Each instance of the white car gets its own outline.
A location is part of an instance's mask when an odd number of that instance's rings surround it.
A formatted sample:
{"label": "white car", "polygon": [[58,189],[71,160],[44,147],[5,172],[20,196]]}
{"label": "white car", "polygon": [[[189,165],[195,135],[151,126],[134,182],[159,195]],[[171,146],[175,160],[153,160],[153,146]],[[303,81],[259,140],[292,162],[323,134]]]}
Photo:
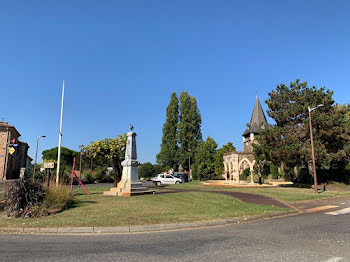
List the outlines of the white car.
{"label": "white car", "polygon": [[152,179],[152,180],[155,184],[159,186],[159,185],[164,184],[177,184],[182,183],[182,180],[171,175],[167,174],[158,174],[157,176]]}

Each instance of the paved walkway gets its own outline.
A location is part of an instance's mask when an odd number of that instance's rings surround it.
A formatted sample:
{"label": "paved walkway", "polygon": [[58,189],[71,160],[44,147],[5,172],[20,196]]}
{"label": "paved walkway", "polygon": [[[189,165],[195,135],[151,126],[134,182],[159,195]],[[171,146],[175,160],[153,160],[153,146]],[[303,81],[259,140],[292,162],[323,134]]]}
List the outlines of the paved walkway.
{"label": "paved walkway", "polygon": [[273,198],[261,195],[248,193],[238,192],[222,191],[212,190],[208,190],[186,189],[172,189],[168,188],[167,190],[161,191],[157,191],[156,194],[167,194],[172,193],[193,192],[199,192],[214,193],[221,194],[237,198],[242,201],[248,203],[258,204],[265,205],[269,205],[284,208],[289,208],[291,207]]}

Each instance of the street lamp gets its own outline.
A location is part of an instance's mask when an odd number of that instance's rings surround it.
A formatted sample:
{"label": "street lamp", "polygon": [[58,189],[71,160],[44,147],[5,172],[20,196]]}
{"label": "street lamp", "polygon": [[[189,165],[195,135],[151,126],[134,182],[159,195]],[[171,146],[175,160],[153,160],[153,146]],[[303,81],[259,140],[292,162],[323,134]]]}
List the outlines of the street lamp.
{"label": "street lamp", "polygon": [[39,140],[40,138],[44,138],[47,136],[43,135],[45,136],[37,136],[36,152],[35,157],[35,162],[33,176],[32,178],[34,183],[36,171],[37,161],[37,156],[38,150]]}
{"label": "street lamp", "polygon": [[309,116],[310,134],[311,145],[312,159],[313,168],[314,180],[314,184],[315,192],[317,195],[318,191],[317,176],[316,172],[315,159],[314,147],[313,136],[312,127],[311,112],[319,108],[325,106],[322,104],[320,104],[313,108],[308,107]]}

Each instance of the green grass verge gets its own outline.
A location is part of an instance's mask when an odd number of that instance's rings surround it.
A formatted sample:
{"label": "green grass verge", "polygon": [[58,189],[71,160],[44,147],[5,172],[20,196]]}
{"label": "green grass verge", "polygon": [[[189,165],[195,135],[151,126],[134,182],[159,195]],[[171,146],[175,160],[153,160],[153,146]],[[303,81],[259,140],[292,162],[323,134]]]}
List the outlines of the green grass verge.
{"label": "green grass verge", "polygon": [[220,194],[197,192],[191,192],[171,194],[147,195],[129,198],[119,197],[111,197],[103,196],[102,192],[109,189],[105,187],[89,187],[90,195],[85,195],[81,189],[77,189],[75,199],[74,206],[64,212],[50,216],[32,219],[10,218],[5,217],[4,211],[0,216],[0,226],[11,227],[53,227],[76,226],[122,226],[173,223],[178,223],[230,218],[274,213],[288,210],[282,208],[260,205],[244,203],[234,198]]}
{"label": "green grass verge", "polygon": [[284,201],[291,203],[300,201],[316,199],[327,198],[332,198],[342,196],[350,195],[350,187],[348,187],[349,191],[339,190],[333,190],[327,191],[317,194],[315,194],[313,189],[300,188],[284,187],[262,188],[244,188],[221,186],[206,186],[201,183],[197,181],[191,181],[193,182],[176,185],[171,185],[170,188],[187,189],[210,190],[217,190],[230,191],[250,193],[255,194],[259,194],[275,198],[279,200]]}

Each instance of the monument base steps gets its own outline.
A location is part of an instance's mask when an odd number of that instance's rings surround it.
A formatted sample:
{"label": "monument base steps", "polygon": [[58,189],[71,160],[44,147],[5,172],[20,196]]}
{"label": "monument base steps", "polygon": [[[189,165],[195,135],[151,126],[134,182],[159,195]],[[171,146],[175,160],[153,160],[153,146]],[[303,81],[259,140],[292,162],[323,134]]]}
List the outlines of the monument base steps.
{"label": "monument base steps", "polygon": [[103,195],[110,196],[124,196],[128,197],[146,194],[154,194],[155,191],[154,191],[142,186],[142,183],[133,183],[121,181],[122,182],[119,182],[117,187],[112,188],[108,191],[103,192]]}

